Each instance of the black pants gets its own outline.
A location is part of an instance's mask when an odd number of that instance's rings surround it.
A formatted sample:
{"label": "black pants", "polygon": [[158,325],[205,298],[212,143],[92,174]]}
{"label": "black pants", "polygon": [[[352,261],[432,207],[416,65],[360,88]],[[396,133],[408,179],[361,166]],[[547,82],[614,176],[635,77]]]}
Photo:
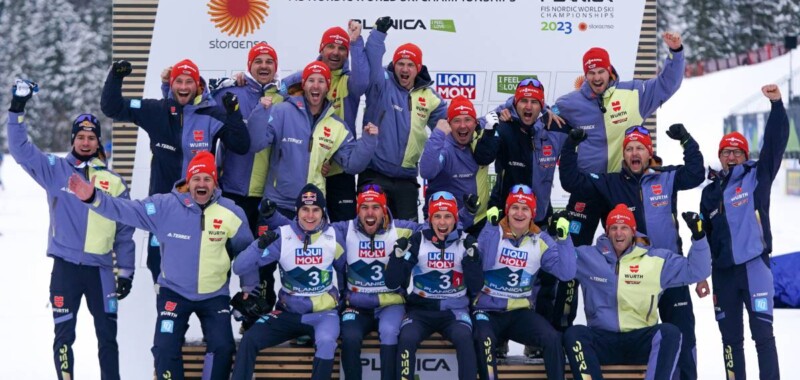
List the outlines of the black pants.
{"label": "black pants", "polygon": [[359,175],[358,182],[358,187],[361,188],[367,184],[376,184],[380,186],[386,194],[387,198],[387,204],[394,218],[418,222],[418,209],[419,187],[416,178],[412,179],[404,178],[391,178],[372,170],[368,169]]}
{"label": "black pants", "polygon": [[229,378],[235,346],[231,325],[229,308],[230,296],[219,296],[200,301],[192,301],[167,288],[161,287],[157,299],[157,308],[158,314],[152,351],[154,356],[157,378],[161,379],[184,380],[182,352],[181,352],[189,319],[192,313],[196,314],[200,322],[207,346],[203,368],[203,378],[221,380]]}
{"label": "black pants", "polygon": [[565,366],[564,353],[561,342],[561,334],[554,329],[548,321],[531,309],[519,309],[514,311],[496,312],[475,311],[472,315],[475,333],[474,334],[480,379],[485,380],[494,379],[498,377],[496,358],[496,353],[497,342],[510,339],[526,345],[533,345],[543,348],[545,365],[548,379],[563,379]]}
{"label": "black pants", "polygon": [[[53,262],[50,286],[50,298],[53,313],[55,338],[53,345],[55,366],[58,379],[73,379],[74,360],[72,346],[76,338],[77,315],[81,302],[81,298],[85,296],[88,308],[93,318],[98,344],[98,354],[102,380],[119,379],[119,357],[117,339],[117,300],[115,294],[114,277],[113,270],[91,266],[73,264],[56,257]],[[107,294],[115,296],[106,298]]]}
{"label": "black pants", "polygon": [[261,197],[250,197],[231,193],[223,192],[222,196],[231,200],[244,211],[249,226],[253,235],[258,236],[259,210],[259,206],[261,201]]}
{"label": "black pants", "polygon": [[[556,329],[563,332],[572,325],[577,313],[579,288],[579,282],[575,280],[563,282],[544,271],[540,271],[540,290],[537,296],[537,311],[546,317]],[[610,210],[606,200],[574,194],[570,196],[567,208],[570,221],[570,233],[575,246],[589,245],[593,243],[594,235],[600,222],[604,219]]]}
{"label": "black pants", "polygon": [[455,346],[458,365],[458,380],[474,380],[477,376],[477,362],[472,335],[471,320],[466,310],[460,311],[447,310],[441,311],[415,310],[408,311],[402,325],[398,343],[399,379],[414,379],[416,366],[416,351],[419,344],[433,333],[438,332]]}
{"label": "black pants", "polygon": [[329,218],[331,222],[344,221],[355,219],[356,215],[356,199],[355,176],[345,173],[341,173],[326,178],[326,200]]}
{"label": "black pants", "polygon": [[154,284],[157,283],[158,276],[160,275],[160,266],[161,262],[160,245],[156,237],[153,233],[149,233],[148,243],[147,248],[147,255],[146,264],[151,274]]}
{"label": "black pants", "polygon": [[683,287],[669,288],[664,291],[659,301],[659,314],[662,322],[673,324],[680,330],[682,335],[681,350],[678,360],[678,364],[675,375],[680,374],[680,380],[697,380],[695,319],[693,312],[693,307],[689,287],[684,285]]}
{"label": "black pants", "polygon": [[347,308],[343,311],[341,321],[341,362],[346,380],[362,380],[361,352],[364,336],[373,331],[378,331],[380,340],[380,370],[382,379],[393,379],[396,375],[396,365],[397,345],[400,326],[405,310],[404,305],[391,305],[376,309]]}
{"label": "black pants", "polygon": [[564,345],[570,364],[574,379],[590,378],[595,379],[602,379],[601,365],[647,364],[647,378],[657,380],[671,380],[674,371],[676,358],[680,349],[681,334],[676,326],[666,323],[625,332],[614,332],[578,325],[569,328],[564,335]]}

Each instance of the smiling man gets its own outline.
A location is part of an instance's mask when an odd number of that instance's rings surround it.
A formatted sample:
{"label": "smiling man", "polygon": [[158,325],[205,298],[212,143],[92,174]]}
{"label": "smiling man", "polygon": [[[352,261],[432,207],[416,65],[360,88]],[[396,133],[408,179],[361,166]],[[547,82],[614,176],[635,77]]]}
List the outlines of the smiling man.
{"label": "smiling man", "polygon": [[[681,143],[684,153],[684,165],[664,167],[655,164],[650,132],[642,126],[635,126],[627,129],[623,143],[623,158],[622,169],[615,173],[583,173],[579,170],[577,148],[586,137],[586,132],[581,129],[572,129],[562,152],[559,171],[563,189],[568,192],[601,199],[609,204],[625,204],[631,206],[640,233],[647,235],[653,247],[667,250],[680,254],[682,246],[677,223],[677,200],[679,191],[692,189],[702,184],[705,178],[704,162],[699,146],[682,124],[673,124],[667,132],[667,136]],[[688,286],[667,288],[658,304],[661,319],[678,327],[682,334],[679,368],[683,378],[697,378],[695,326],[692,300]]]}
{"label": "smiling man", "polygon": [[157,378],[183,379],[183,364],[181,350],[190,317],[194,312],[200,321],[207,347],[203,373],[210,379],[228,379],[235,346],[231,327],[229,307],[229,281],[232,258],[248,246],[254,240],[242,210],[231,201],[223,197],[217,186],[217,173],[213,155],[207,152],[201,152],[189,162],[185,178],[177,183],[170,194],[158,194],[138,201],[114,198],[102,191],[96,191],[94,186],[75,173],[69,178],[69,189],[91,210],[107,218],[152,232],[162,243],[161,271],[158,277],[157,313],[153,350]]}
{"label": "smiling man", "polygon": [[[425,145],[419,164],[421,177],[429,181],[427,190],[430,194],[440,191],[446,191],[452,193],[457,199],[466,201],[468,195],[477,195],[479,204],[473,220],[474,227],[470,227],[470,231],[479,231],[485,223],[485,214],[489,196],[488,179],[488,165],[492,162],[479,162],[473,154],[474,147],[478,144],[478,140],[493,138],[493,132],[490,123],[485,123],[486,128],[482,128],[476,132],[479,126],[474,105],[470,100],[462,96],[458,96],[452,100],[448,108],[448,120],[440,120]],[[427,211],[428,204],[424,206]]]}
{"label": "smiling man", "polygon": [[[210,96],[198,68],[191,60],[186,59],[178,62],[169,69],[169,90],[163,99],[127,99],[122,97],[122,82],[133,70],[130,62],[122,60],[113,63],[105,82],[101,99],[101,109],[105,115],[117,121],[133,122],[148,133],[152,153],[148,195],[170,193],[175,182],[181,178],[191,160],[198,151],[216,152],[217,143],[221,141],[232,153],[246,154],[250,146],[250,137],[239,110],[238,98],[233,93],[226,93],[222,98],[221,108]],[[147,265],[155,283],[158,277],[161,259],[158,239],[151,234],[148,246]]]}
{"label": "smiling man", "polygon": [[422,49],[411,43],[402,44],[395,50],[391,63],[384,68],[382,61],[386,51],[385,40],[391,24],[391,17],[381,17],[376,23],[376,28],[372,30],[366,44],[366,51],[370,69],[370,79],[366,99],[364,121],[379,124],[393,133],[380,134],[379,146],[367,169],[358,178],[359,187],[369,183],[379,184],[389,196],[389,207],[396,218],[414,221],[418,220],[417,204],[419,197],[419,186],[417,179],[419,162],[427,137],[426,126],[433,129],[438,121],[447,119],[447,105],[432,88],[433,83],[427,67],[423,65]]}
{"label": "smiling man", "polygon": [[[772,251],[772,237],[769,214],[772,186],[780,167],[790,134],[790,126],[779,87],[773,83],[762,87],[762,92],[772,106],[765,128],[758,161],[749,159],[749,145],[744,136],[737,132],[731,132],[720,139],[718,155],[723,170],[709,173],[712,182],[703,189],[700,207],[708,233],[712,254],[712,282],[716,317],[722,336],[727,379],[740,379],[745,377],[744,334],[742,304],[748,312],[750,329],[756,348],[761,379],[780,379],[778,358],[773,331],[773,299],[774,293],[773,276],[770,266],[770,255]],[[701,297],[708,295],[708,283],[703,283],[697,291]]]}
{"label": "smiling man", "polygon": [[655,308],[663,290],[671,287],[684,286],[704,280],[710,273],[710,251],[698,213],[688,212],[681,214],[692,232],[692,245],[687,258],[667,249],[653,248],[648,242],[637,236],[637,221],[625,204],[618,204],[609,214],[606,221],[606,233],[597,239],[596,245],[577,247],[577,278],[582,285],[587,326],[575,325],[566,330],[563,340],[574,378],[602,378],[601,365],[624,364],[647,364],[648,379],[672,380],[681,343],[681,330],[669,323],[659,324]]}
{"label": "smiling man", "polygon": [[266,133],[262,138],[254,139],[254,149],[272,148],[270,159],[270,167],[263,197],[277,203],[278,211],[290,218],[295,216],[294,200],[297,194],[306,183],[311,183],[317,186],[322,192],[326,194],[326,182],[322,172],[323,165],[335,162],[347,172],[354,175],[362,171],[366,166],[374,152],[378,141],[378,127],[370,123],[364,127],[361,138],[357,140],[345,123],[335,112],[333,105],[327,98],[331,83],[331,73],[327,65],[318,61],[313,61],[304,68],[302,82],[303,92],[302,96],[292,96],[282,103],[267,109],[259,106],[251,116],[247,123],[266,126]]}
{"label": "smiling man", "polygon": [[452,194],[442,191],[431,195],[428,208],[430,228],[414,233],[410,239],[397,239],[387,267],[386,286],[390,289],[403,290],[413,283],[411,294],[406,297],[407,311],[401,327],[398,343],[398,372],[394,378],[405,379],[415,379],[416,351],[420,343],[434,332],[439,332],[455,346],[458,365],[458,380],[474,380],[477,375],[476,355],[472,338],[472,324],[469,313],[469,296],[479,292],[483,282],[477,239],[464,233],[457,225],[458,217],[458,207],[456,199]]}

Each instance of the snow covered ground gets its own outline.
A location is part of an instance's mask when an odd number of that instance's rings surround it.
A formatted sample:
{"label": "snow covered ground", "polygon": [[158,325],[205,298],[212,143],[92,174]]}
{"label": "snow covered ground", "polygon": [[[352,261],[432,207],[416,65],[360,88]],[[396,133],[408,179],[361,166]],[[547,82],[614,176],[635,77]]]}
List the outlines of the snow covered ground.
{"label": "snow covered ground", "polygon": [[[5,263],[0,276],[0,339],[4,342],[0,347],[0,378],[25,378],[40,379],[53,378],[52,344],[53,326],[48,298],[49,274],[52,263],[45,255],[48,214],[44,191],[7,155],[1,171],[6,190],[0,192],[0,253]],[[737,105],[759,93],[761,85],[776,81],[788,72],[788,56],[755,66],[743,67],[685,81],[679,91],[659,112],[658,154],[669,164],[681,162],[680,145],[666,137],[664,130],[673,123],[682,122],[700,143],[708,165],[719,166],[716,156],[717,145],[722,133],[722,119]],[[155,318],[153,293],[148,272],[140,258],[132,294],[120,304],[119,339],[123,379],[145,379],[152,375],[150,348]],[[694,300],[697,325],[699,374],[701,379],[724,379],[720,333],[714,318],[711,297]],[[800,250],[800,237],[797,226],[797,216],[800,212],[800,197],[785,196],[785,172],[781,171],[773,187],[772,224],[775,255]],[[776,310],[775,331],[783,378],[792,378],[791,373],[800,373],[799,349],[792,341],[800,336],[800,310]],[[96,379],[100,377],[92,322],[87,310],[84,306],[79,314],[77,340],[74,346],[75,358],[75,379]],[[680,194],[680,211],[698,210],[700,189]],[[758,379],[757,362],[752,341],[746,340],[746,348],[749,377]],[[759,96],[746,111],[768,110],[768,100]],[[199,337],[199,323],[194,319],[188,336]],[[512,343],[511,354],[521,354],[522,347]],[[784,167],[798,164],[784,161]],[[785,99],[788,91],[784,85],[782,89]],[[686,227],[682,226],[682,234],[688,234]]]}

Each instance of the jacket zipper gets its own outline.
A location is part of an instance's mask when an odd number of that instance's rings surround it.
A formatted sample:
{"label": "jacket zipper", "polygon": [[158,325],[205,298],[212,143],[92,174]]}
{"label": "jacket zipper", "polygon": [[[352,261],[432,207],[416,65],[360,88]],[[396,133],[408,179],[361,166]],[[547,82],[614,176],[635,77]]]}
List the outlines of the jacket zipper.
{"label": "jacket zipper", "polygon": [[205,232],[205,223],[204,210],[201,210],[201,217],[200,222],[201,234],[204,230]]}
{"label": "jacket zipper", "polygon": [[654,295],[651,295],[650,299],[650,303],[647,315],[646,316],[646,322],[649,322],[649,319],[652,313],[653,306],[654,302]]}

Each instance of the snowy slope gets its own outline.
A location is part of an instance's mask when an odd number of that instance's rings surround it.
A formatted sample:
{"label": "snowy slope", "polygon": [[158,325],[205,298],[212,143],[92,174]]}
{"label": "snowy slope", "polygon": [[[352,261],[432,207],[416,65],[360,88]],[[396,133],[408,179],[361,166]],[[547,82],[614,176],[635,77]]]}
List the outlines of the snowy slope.
{"label": "snowy slope", "polygon": [[[9,155],[1,170],[6,189],[0,192],[0,251],[5,264],[0,274],[0,338],[4,343],[0,348],[3,364],[0,368],[0,378],[17,378],[24,373],[29,379],[53,378],[52,350],[53,326],[48,300],[49,273],[52,263],[45,255],[48,215],[44,192],[21,169]],[[659,112],[659,154],[669,164],[681,162],[680,146],[662,133],[671,123],[682,122],[700,143],[708,165],[719,166],[715,157],[718,142],[722,134],[722,119],[737,105],[759,92],[762,85],[776,80],[788,72],[788,56],[761,65],[740,68],[684,81],[681,89]],[[119,338],[123,379],[143,379],[152,376],[150,349],[155,318],[153,293],[148,272],[140,259],[133,292],[129,298],[121,302]],[[701,380],[724,378],[720,335],[714,318],[712,303],[709,298],[694,300],[697,323],[699,372]],[[784,194],[785,173],[781,171],[773,188],[772,218],[775,255],[800,250],[800,235],[797,228],[796,215],[800,214],[800,197],[789,197]],[[786,379],[792,373],[800,373],[800,362],[794,360],[800,352],[793,342],[800,334],[800,310],[777,310],[775,320],[775,329],[781,368]],[[76,361],[74,374],[77,379],[99,379],[95,340],[90,315],[85,307],[79,312],[77,340],[74,347]],[[680,194],[680,211],[698,210],[700,189]],[[748,375],[757,379],[757,363],[752,341],[746,340]],[[759,98],[748,111],[768,109],[767,99]],[[193,319],[189,335],[196,337],[200,335],[197,321]],[[520,345],[512,345],[512,354],[520,354],[522,349]],[[688,230],[682,225],[682,234],[688,234]]]}

